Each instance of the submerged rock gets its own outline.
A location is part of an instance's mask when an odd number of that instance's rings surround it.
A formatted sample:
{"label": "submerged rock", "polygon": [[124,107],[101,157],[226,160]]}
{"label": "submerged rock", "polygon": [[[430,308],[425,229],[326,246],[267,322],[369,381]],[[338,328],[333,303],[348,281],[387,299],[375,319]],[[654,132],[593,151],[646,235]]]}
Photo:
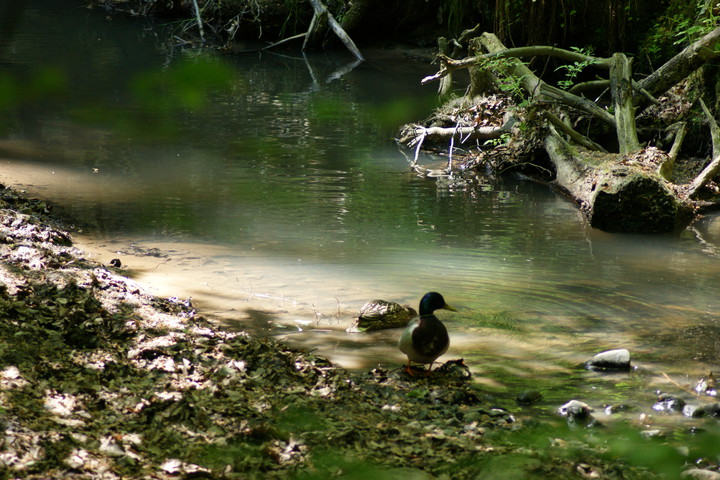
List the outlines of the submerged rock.
{"label": "submerged rock", "polygon": [[681,474],[681,478],[689,480],[720,480],[720,473],[711,470],[705,469],[695,468],[691,468],[686,470]]}
{"label": "submerged rock", "polygon": [[588,369],[596,371],[628,371],[631,369],[630,356],[630,352],[626,349],[615,349],[602,352],[596,355],[586,363]]}
{"label": "submerged rock", "polygon": [[704,378],[699,381],[694,388],[697,393],[702,395],[713,396],[717,396],[717,385],[716,380],[712,372],[710,372],[707,378]]}
{"label": "submerged rock", "polygon": [[593,408],[584,402],[573,399],[558,408],[558,413],[563,416],[567,417],[569,423],[577,425],[589,426],[593,426],[598,423],[592,415]]}
{"label": "submerged rock", "polygon": [[619,413],[631,411],[635,408],[630,405],[621,403],[621,404],[610,405],[606,405],[604,409],[605,413],[608,415],[618,414]]}
{"label": "submerged rock", "polygon": [[535,390],[525,390],[517,394],[516,401],[519,405],[528,406],[538,402],[542,399],[542,395],[539,391]]}
{"label": "submerged rock", "polygon": [[703,417],[720,417],[720,403],[716,402],[708,405],[700,406],[693,406],[689,405],[682,411],[686,415],[694,418]]}
{"label": "submerged rock", "polygon": [[653,410],[660,412],[671,413],[678,413],[683,412],[686,405],[686,401],[681,398],[677,397],[664,393],[658,393],[658,401],[652,406]]}

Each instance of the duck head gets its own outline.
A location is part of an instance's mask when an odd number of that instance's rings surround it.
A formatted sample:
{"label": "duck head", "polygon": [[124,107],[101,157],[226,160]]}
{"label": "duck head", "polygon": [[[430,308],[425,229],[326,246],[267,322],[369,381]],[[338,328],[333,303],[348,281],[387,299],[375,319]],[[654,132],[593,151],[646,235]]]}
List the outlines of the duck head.
{"label": "duck head", "polygon": [[440,293],[436,292],[427,292],[423,297],[420,302],[419,312],[420,316],[432,314],[435,310],[444,309],[452,311],[456,311],[456,309],[448,305],[445,301],[444,297]]}

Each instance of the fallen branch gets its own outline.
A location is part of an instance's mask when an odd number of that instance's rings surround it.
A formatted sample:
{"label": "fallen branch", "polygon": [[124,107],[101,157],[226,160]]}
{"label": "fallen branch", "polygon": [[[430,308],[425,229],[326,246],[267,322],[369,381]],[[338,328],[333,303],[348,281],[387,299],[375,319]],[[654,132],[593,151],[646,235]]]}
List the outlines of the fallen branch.
{"label": "fallen branch", "polygon": [[720,55],[720,28],[716,28],[702,38],[688,46],[646,78],[639,82],[640,87],[655,96],[660,96],[677,83],[705,64],[717,59]]}
{"label": "fallen branch", "polygon": [[[673,183],[673,168],[688,130],[680,121],[674,128],[665,128],[668,141],[674,139],[669,155],[653,146],[644,147],[638,135],[636,113],[639,106],[651,103],[660,104],[655,97],[701,66],[720,57],[720,27],[686,48],[682,53],[645,80],[638,82],[632,80],[631,60],[620,52],[609,58],[598,58],[550,47],[506,48],[495,35],[485,32],[470,43],[476,55],[456,60],[447,54],[439,54],[440,68],[435,74],[424,78],[422,84],[448,77],[457,69],[469,69],[470,82],[465,98],[491,92],[493,86],[512,95],[524,107],[530,105],[528,118],[541,121],[525,123],[531,133],[519,132],[532,140],[543,138],[545,150],[555,169],[555,185],[575,199],[592,227],[607,231],[636,232],[667,232],[683,226],[702,209],[720,206],[720,202],[711,204],[694,198],[709,181],[720,174],[720,128],[705,104],[700,103],[710,126],[713,143],[712,160],[690,184],[680,185]],[[595,79],[567,91],[546,83],[518,58],[538,55],[554,56],[576,64],[590,65],[609,70],[608,80]],[[403,143],[417,147],[415,158],[425,139],[450,143],[450,159],[455,143],[470,139],[499,138],[505,131],[504,127],[475,128],[475,124],[485,124],[484,111],[449,128],[411,126],[403,132]],[[613,129],[617,139],[619,153],[609,153],[591,138],[577,131],[556,112],[575,115],[580,113],[580,120],[590,128],[597,119]],[[580,94],[591,89],[598,91],[596,102]],[[603,125],[593,129],[606,136],[608,129]]]}
{"label": "fallen branch", "polygon": [[717,156],[720,155],[720,129],[717,122],[705,103],[700,97],[699,102],[709,124],[711,136],[713,151],[713,156]]}
{"label": "fallen branch", "polygon": [[679,122],[676,126],[677,130],[675,136],[672,146],[668,154],[667,160],[661,164],[658,170],[659,174],[664,178],[669,181],[671,180],[673,170],[674,170],[679,152],[687,132],[687,127],[686,122]]}
{"label": "fallen branch", "polygon": [[193,0],[193,4],[196,17],[196,21],[198,26],[199,32],[200,37],[203,42],[204,40],[204,31],[203,24],[201,16],[201,14],[197,0]]}
{"label": "fallen branch", "polygon": [[484,140],[500,138],[502,134],[508,132],[505,126],[497,127],[425,127],[418,125],[412,125],[402,131],[399,141],[413,148],[419,140],[442,141],[450,141],[454,139],[458,139],[462,142],[469,140]]}
{"label": "fallen branch", "polygon": [[278,41],[268,45],[254,50],[244,51],[242,52],[246,52],[259,51],[268,50],[283,44],[290,41],[306,37],[306,33],[301,33]]}
{"label": "fallen branch", "polygon": [[[527,66],[517,59],[511,59],[504,68],[509,76],[519,79],[521,86],[530,96],[542,101],[552,100],[560,102],[596,117],[614,128],[616,124],[615,118],[605,110],[586,98],[577,96],[546,83],[534,74]],[[494,34],[485,33],[479,37],[484,48],[490,53],[503,52],[507,50]]]}
{"label": "fallen branch", "polygon": [[508,48],[483,54],[456,60],[442,54],[436,57],[441,61],[442,67],[436,74],[426,77],[420,82],[424,84],[440,79],[455,70],[472,67],[493,58],[517,58],[541,56],[549,56],[565,60],[569,62],[581,62],[592,61],[591,65],[603,69],[609,69],[613,61],[609,58],[594,57],[577,52],[549,46],[525,46],[527,47]]}
{"label": "fallen branch", "polygon": [[616,127],[616,131],[619,147],[619,152],[622,154],[635,153],[641,149],[636,129],[631,80],[631,71],[630,60],[622,53],[615,53],[613,56],[613,65],[610,71],[611,94],[613,98]]}
{"label": "fallen branch", "polygon": [[713,149],[713,158],[710,162],[691,183],[688,189],[687,194],[688,198],[694,198],[700,189],[708,183],[720,170],[720,129],[715,119],[702,99],[700,99],[700,104],[707,119],[710,127]]}
{"label": "fallen branch", "polygon": [[576,131],[551,112],[546,111],[543,115],[549,122],[564,133],[568,135],[572,140],[590,150],[599,151],[605,153],[609,153],[602,146],[594,142],[585,136]]}
{"label": "fallen branch", "polygon": [[309,0],[315,12],[313,18],[327,16],[327,21],[329,26],[350,52],[359,60],[364,61],[364,58],[359,50],[352,40],[328,10],[326,6],[319,0]]}

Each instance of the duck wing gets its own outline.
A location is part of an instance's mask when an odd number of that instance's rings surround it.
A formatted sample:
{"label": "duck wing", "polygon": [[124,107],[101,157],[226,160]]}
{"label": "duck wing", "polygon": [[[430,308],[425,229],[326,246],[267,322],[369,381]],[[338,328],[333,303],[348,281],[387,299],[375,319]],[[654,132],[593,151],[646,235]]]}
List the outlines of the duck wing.
{"label": "duck wing", "polygon": [[413,330],[412,335],[412,341],[416,352],[425,357],[434,359],[446,352],[449,346],[449,336],[446,327],[438,318],[433,315],[427,315],[421,317],[418,327]]}

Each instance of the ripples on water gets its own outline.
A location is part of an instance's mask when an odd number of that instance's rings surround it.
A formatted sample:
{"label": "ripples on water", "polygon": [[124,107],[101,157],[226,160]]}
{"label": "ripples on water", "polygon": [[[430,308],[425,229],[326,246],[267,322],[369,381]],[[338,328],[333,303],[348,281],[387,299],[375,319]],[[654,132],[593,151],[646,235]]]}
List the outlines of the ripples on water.
{"label": "ripples on water", "polygon": [[[589,229],[573,206],[544,187],[509,179],[499,186],[470,191],[448,191],[410,173],[406,161],[391,141],[397,125],[426,116],[434,99],[433,87],[419,87],[419,80],[434,68],[382,51],[366,52],[370,60],[339,80],[324,82],[330,73],[350,59],[343,55],[252,55],[228,58],[184,52],[166,59],[131,25],[107,23],[92,11],[62,17],[78,34],[68,37],[66,27],[57,31],[63,42],[56,41],[42,6],[30,6],[13,44],[0,51],[11,77],[18,67],[33,72],[51,56],[53,67],[66,74],[69,85],[63,96],[33,107],[32,116],[4,127],[2,157],[15,158],[5,168],[16,179],[29,172],[26,184],[57,200],[64,212],[105,240],[118,240],[120,250],[133,241],[145,246],[185,242],[173,260],[135,271],[144,279],[166,267],[165,277],[175,277],[174,287],[201,296],[212,311],[247,318],[249,328],[278,333],[288,329],[250,321],[261,309],[270,322],[310,325],[287,338],[343,359],[365,356],[364,368],[373,362],[397,362],[396,331],[353,337],[341,333],[363,301],[379,297],[415,304],[426,290],[440,290],[461,312],[443,315],[454,334],[452,355],[464,355],[479,373],[500,383],[546,371],[570,375],[575,365],[600,350],[628,346],[639,364],[680,375],[701,376],[716,365],[717,345],[707,339],[717,336],[720,280],[714,221],[706,220],[687,232],[670,236],[611,235]],[[226,88],[208,93],[208,104],[191,109],[168,71],[181,71],[199,59],[233,72]],[[149,112],[132,85],[155,85],[161,103]],[[37,152],[23,157],[10,146],[21,140]],[[490,375],[513,368],[503,379]],[[252,298],[253,308],[242,306]]]}

